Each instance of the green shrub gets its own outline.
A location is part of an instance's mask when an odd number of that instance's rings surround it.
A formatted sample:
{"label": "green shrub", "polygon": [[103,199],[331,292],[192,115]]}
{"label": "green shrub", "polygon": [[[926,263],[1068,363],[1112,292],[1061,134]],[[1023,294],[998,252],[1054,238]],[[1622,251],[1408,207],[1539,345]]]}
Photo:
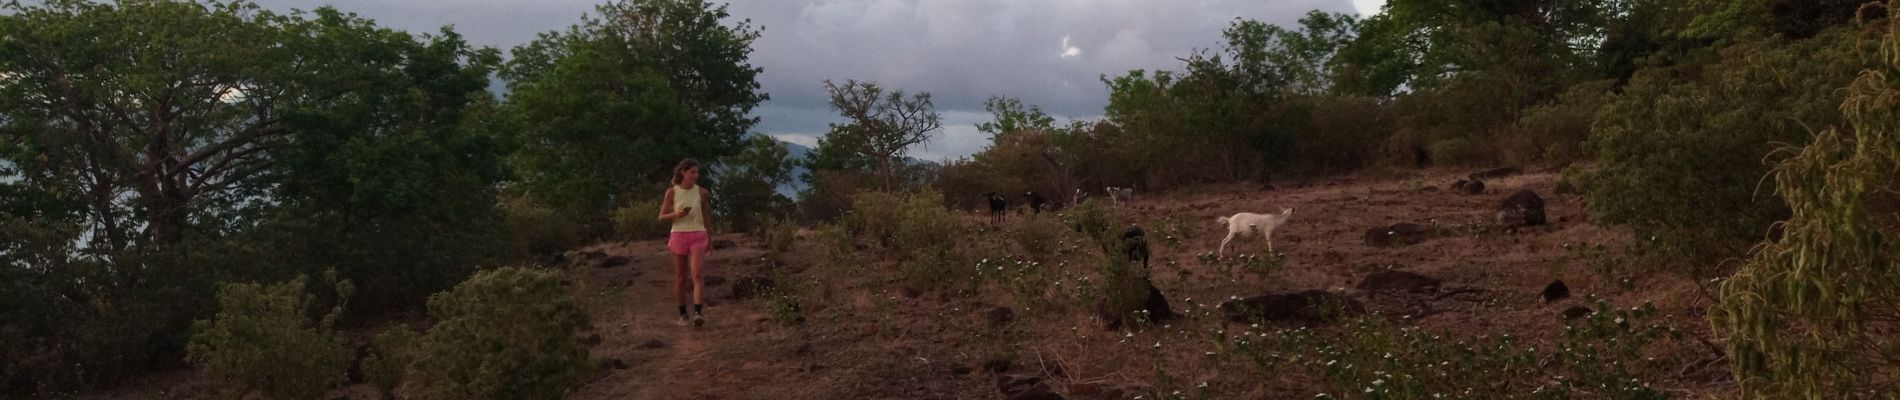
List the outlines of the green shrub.
{"label": "green shrub", "polygon": [[1034,215],[1020,218],[1004,227],[1003,235],[1016,244],[1022,254],[1037,262],[1048,262],[1055,258],[1059,244],[1065,242],[1068,231],[1059,219],[1051,215]]}
{"label": "green shrub", "polygon": [[421,337],[415,350],[418,358],[406,368],[410,378],[425,382],[423,398],[538,399],[558,399],[564,391],[582,382],[592,370],[586,347],[576,338],[576,332],[588,323],[588,317],[562,285],[559,272],[509,267],[481,272],[449,291],[432,296],[428,302],[430,313],[439,321]]}
{"label": "green shrub", "polygon": [[1310,119],[1305,128],[1298,133],[1291,161],[1297,170],[1309,172],[1331,172],[1358,169],[1372,161],[1372,155],[1393,130],[1393,119],[1377,99],[1367,97],[1328,96],[1314,98]]}
{"label": "green shrub", "polygon": [[658,219],[661,200],[657,199],[651,201],[637,202],[617,208],[612,212],[613,224],[617,237],[628,240],[637,240],[661,238],[667,236],[671,228],[669,223]]}
{"label": "green shrub", "polygon": [[1787,206],[1764,185],[1774,149],[1781,144],[1807,144],[1815,130],[1840,124],[1841,88],[1853,79],[1859,69],[1852,32],[1837,29],[1812,40],[1793,42],[1774,39],[1745,42],[1722,49],[1712,60],[1638,72],[1622,93],[1608,103],[1595,120],[1587,147],[1597,157],[1597,170],[1579,182],[1590,197],[1589,208],[1596,221],[1635,227],[1643,253],[1669,260],[1702,261],[1739,255],[1764,235],[1770,223],[1788,216]]}
{"label": "green shrub", "polygon": [[1566,162],[1584,157],[1584,145],[1590,134],[1591,125],[1597,113],[1608,100],[1615,81],[1611,80],[1600,80],[1573,85],[1553,101],[1529,108],[1515,124],[1515,131],[1499,140],[1502,161],[1507,164],[1523,165],[1538,162]]}
{"label": "green shrub", "polygon": [[1062,216],[1063,221],[1066,226],[1099,247],[1106,254],[1118,254],[1121,244],[1120,236],[1125,228],[1124,220],[1118,207],[1106,201],[1088,201],[1081,206],[1068,209]]}
{"label": "green shrub", "polygon": [[875,191],[859,192],[852,200],[852,209],[842,218],[842,222],[854,233],[869,238],[880,246],[891,246],[894,232],[897,228],[900,216],[904,213],[904,196],[898,193]]}
{"label": "green shrub", "polygon": [[387,392],[394,392],[401,383],[407,369],[418,357],[417,351],[420,335],[406,324],[402,324],[385,331],[374,338],[369,356],[363,360],[362,371],[367,382],[380,388]]}
{"label": "green shrub", "polygon": [[892,243],[897,250],[903,251],[954,242],[971,230],[971,222],[954,214],[943,206],[942,195],[936,192],[926,191],[908,194],[902,198],[901,208],[891,227]]}
{"label": "green shrub", "polygon": [[[501,207],[506,225],[512,233],[520,254],[553,254],[573,248],[586,240],[586,229],[558,213],[552,208],[538,204],[529,196],[514,195],[503,197]],[[654,209],[657,215],[657,205]]]}
{"label": "green shrub", "polygon": [[[340,304],[319,321],[312,321],[306,313],[313,305],[313,297],[304,292],[307,277],[300,277],[290,282],[271,285],[240,283],[222,285],[217,296],[221,311],[214,319],[194,324],[194,333],[187,348],[187,359],[215,381],[233,398],[242,397],[254,391],[270,398],[285,399],[318,399],[343,383],[350,360],[348,350],[336,338],[333,326],[342,309]],[[348,280],[336,284],[339,298],[347,298],[351,289]]]}
{"label": "green shrub", "polygon": [[1733,277],[1721,283],[1720,306],[1709,314],[1717,330],[1727,333],[1732,365],[1743,395],[1762,398],[1891,398],[1900,384],[1900,346],[1895,346],[1894,335],[1900,328],[1900,255],[1895,252],[1900,235],[1900,146],[1900,52],[1900,25],[1887,21],[1884,39],[1872,64],[1844,91],[1848,97],[1840,105],[1848,124],[1823,131],[1813,142],[1774,168],[1774,191],[1792,210],[1791,217],[1778,223],[1784,235],[1760,245]]}

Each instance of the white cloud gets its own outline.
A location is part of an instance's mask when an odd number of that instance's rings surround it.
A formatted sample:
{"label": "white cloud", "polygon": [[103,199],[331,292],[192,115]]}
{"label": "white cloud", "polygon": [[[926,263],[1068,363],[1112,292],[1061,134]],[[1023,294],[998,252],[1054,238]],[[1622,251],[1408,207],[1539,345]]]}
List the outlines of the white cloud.
{"label": "white cloud", "polygon": [[796,144],[811,148],[815,148],[818,143],[817,136],[810,134],[772,134],[770,136],[778,140]]}
{"label": "white cloud", "polygon": [[1072,58],[1080,55],[1081,51],[1080,49],[1071,45],[1071,37],[1067,35],[1064,35],[1061,40],[1062,51],[1059,55],[1063,58]]}

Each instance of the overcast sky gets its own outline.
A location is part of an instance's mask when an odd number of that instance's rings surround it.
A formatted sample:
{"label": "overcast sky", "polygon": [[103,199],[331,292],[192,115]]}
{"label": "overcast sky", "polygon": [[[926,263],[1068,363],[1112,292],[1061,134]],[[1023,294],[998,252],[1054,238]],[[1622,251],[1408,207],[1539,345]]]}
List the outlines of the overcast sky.
{"label": "overcast sky", "polygon": [[[930,92],[946,126],[926,145],[912,149],[911,156],[935,161],[979,152],[987,140],[973,125],[990,119],[981,104],[993,95],[1015,96],[1060,118],[1096,119],[1107,102],[1101,74],[1118,75],[1132,69],[1179,70],[1179,60],[1197,49],[1218,48],[1222,30],[1236,18],[1254,19],[1290,27],[1309,10],[1361,14],[1374,12],[1385,0],[732,0],[728,11],[734,20],[749,19],[763,34],[753,45],[752,64],[765,70],[759,79],[772,98],[754,111],[762,120],[754,130],[808,146],[842,118],[829,111],[821,83],[826,79],[874,81],[890,89]],[[538,32],[567,29],[604,0],[252,0],[272,10],[311,9],[327,5],[377,21],[381,25],[417,33],[433,32],[449,24],[473,43],[507,50],[533,39]]]}

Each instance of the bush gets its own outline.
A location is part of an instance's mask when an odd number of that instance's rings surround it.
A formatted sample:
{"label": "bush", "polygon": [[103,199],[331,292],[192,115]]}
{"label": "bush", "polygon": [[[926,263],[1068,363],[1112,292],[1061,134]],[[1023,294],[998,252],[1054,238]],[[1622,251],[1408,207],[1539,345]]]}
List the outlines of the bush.
{"label": "bush", "polygon": [[663,238],[669,234],[671,227],[668,222],[661,221],[657,218],[660,210],[660,198],[649,201],[637,202],[617,208],[612,213],[615,233],[617,237],[627,240],[635,240]]}
{"label": "bush", "polygon": [[[348,349],[337,341],[333,326],[343,307],[339,305],[319,321],[312,321],[305,312],[313,306],[313,297],[303,293],[307,277],[299,277],[293,281],[269,286],[243,283],[222,285],[217,296],[221,311],[215,319],[196,323],[188,348],[188,360],[217,382],[233,398],[243,397],[253,391],[278,399],[317,399],[343,383],[350,359]],[[348,280],[335,284],[339,298],[347,298],[351,288]]]}
{"label": "bush", "polygon": [[[553,254],[573,248],[587,239],[586,229],[572,220],[557,213],[554,209],[535,203],[531,196],[519,195],[511,195],[503,197],[501,207],[506,225],[513,235],[519,254],[529,255],[542,254]],[[657,215],[657,204],[653,209]]]}
{"label": "bush", "polygon": [[1319,97],[1311,99],[1314,103],[1308,125],[1297,134],[1292,162],[1295,170],[1311,173],[1345,171],[1361,168],[1369,163],[1375,150],[1390,135],[1393,128],[1391,118],[1377,99],[1366,97]]}
{"label": "bush", "polygon": [[420,335],[406,324],[401,324],[378,335],[373,340],[370,353],[363,361],[362,368],[364,377],[367,382],[380,388],[387,392],[394,392],[401,383],[407,369],[418,357],[417,352]]}
{"label": "bush", "polygon": [[1054,258],[1057,252],[1059,244],[1065,241],[1068,231],[1063,225],[1061,221],[1052,215],[1035,215],[1024,218],[1020,218],[1004,227],[1003,235],[1016,244],[1022,253],[1031,259],[1040,262],[1047,262]]}
{"label": "bush", "polygon": [[1585,141],[1589,138],[1591,124],[1594,120],[1597,112],[1607,102],[1615,80],[1602,80],[1575,84],[1551,102],[1530,108],[1515,124],[1515,132],[1500,139],[1500,157],[1504,163],[1521,165],[1536,162],[1564,162],[1583,158]]}
{"label": "bush", "polygon": [[1779,223],[1784,235],[1759,246],[1732,278],[1721,283],[1720,307],[1709,315],[1718,330],[1726,332],[1735,374],[1744,396],[1764,398],[1891,398],[1900,384],[1900,347],[1895,347],[1892,334],[1900,329],[1900,254],[1894,253],[1900,236],[1900,146],[1900,46],[1900,24],[1889,24],[1877,61],[1844,91],[1849,95],[1840,107],[1849,124],[1822,132],[1813,142],[1774,168],[1774,191],[1793,209],[1791,217]]}
{"label": "bush", "polygon": [[1590,197],[1589,210],[1598,221],[1634,227],[1643,239],[1639,248],[1649,255],[1680,261],[1700,261],[1739,255],[1764,235],[1769,224],[1788,216],[1787,205],[1767,192],[1763,179],[1769,171],[1769,157],[1778,144],[1807,144],[1816,128],[1840,125],[1841,88],[1853,79],[1859,67],[1852,33],[1838,29],[1810,41],[1791,42],[1775,39],[1745,42],[1722,49],[1713,59],[1674,67],[1640,70],[1621,94],[1610,101],[1595,120],[1588,146],[1597,159],[1597,171],[1579,182]]}
{"label": "bush", "polygon": [[894,232],[898,226],[899,219],[904,213],[904,196],[898,193],[875,191],[858,193],[852,200],[852,208],[840,221],[854,233],[869,238],[880,246],[891,246]]}
{"label": "bush", "polygon": [[559,272],[510,267],[481,272],[449,291],[432,296],[428,302],[430,313],[439,321],[418,340],[416,351],[418,358],[406,368],[410,378],[426,382],[422,398],[553,399],[583,380],[592,370],[586,347],[576,337],[576,332],[588,323],[588,317],[561,284]]}

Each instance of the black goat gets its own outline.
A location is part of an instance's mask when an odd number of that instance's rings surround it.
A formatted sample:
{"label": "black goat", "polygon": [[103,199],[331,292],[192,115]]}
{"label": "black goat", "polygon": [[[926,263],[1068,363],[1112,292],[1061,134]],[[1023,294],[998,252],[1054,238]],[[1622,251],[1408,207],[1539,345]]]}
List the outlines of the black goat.
{"label": "black goat", "polygon": [[1045,205],[1048,203],[1045,198],[1033,192],[1029,192],[1024,195],[1028,202],[1032,211],[1033,212],[1038,214],[1043,210]]}
{"label": "black goat", "polygon": [[1146,269],[1149,265],[1150,251],[1149,247],[1145,239],[1145,231],[1137,225],[1131,225],[1121,236],[1123,244],[1122,249],[1128,260],[1132,261],[1139,260]]}
{"label": "black goat", "polygon": [[1005,199],[993,192],[989,192],[984,195],[989,200],[990,214],[992,218],[992,223],[1000,223],[1004,215],[1004,211],[1007,206]]}

